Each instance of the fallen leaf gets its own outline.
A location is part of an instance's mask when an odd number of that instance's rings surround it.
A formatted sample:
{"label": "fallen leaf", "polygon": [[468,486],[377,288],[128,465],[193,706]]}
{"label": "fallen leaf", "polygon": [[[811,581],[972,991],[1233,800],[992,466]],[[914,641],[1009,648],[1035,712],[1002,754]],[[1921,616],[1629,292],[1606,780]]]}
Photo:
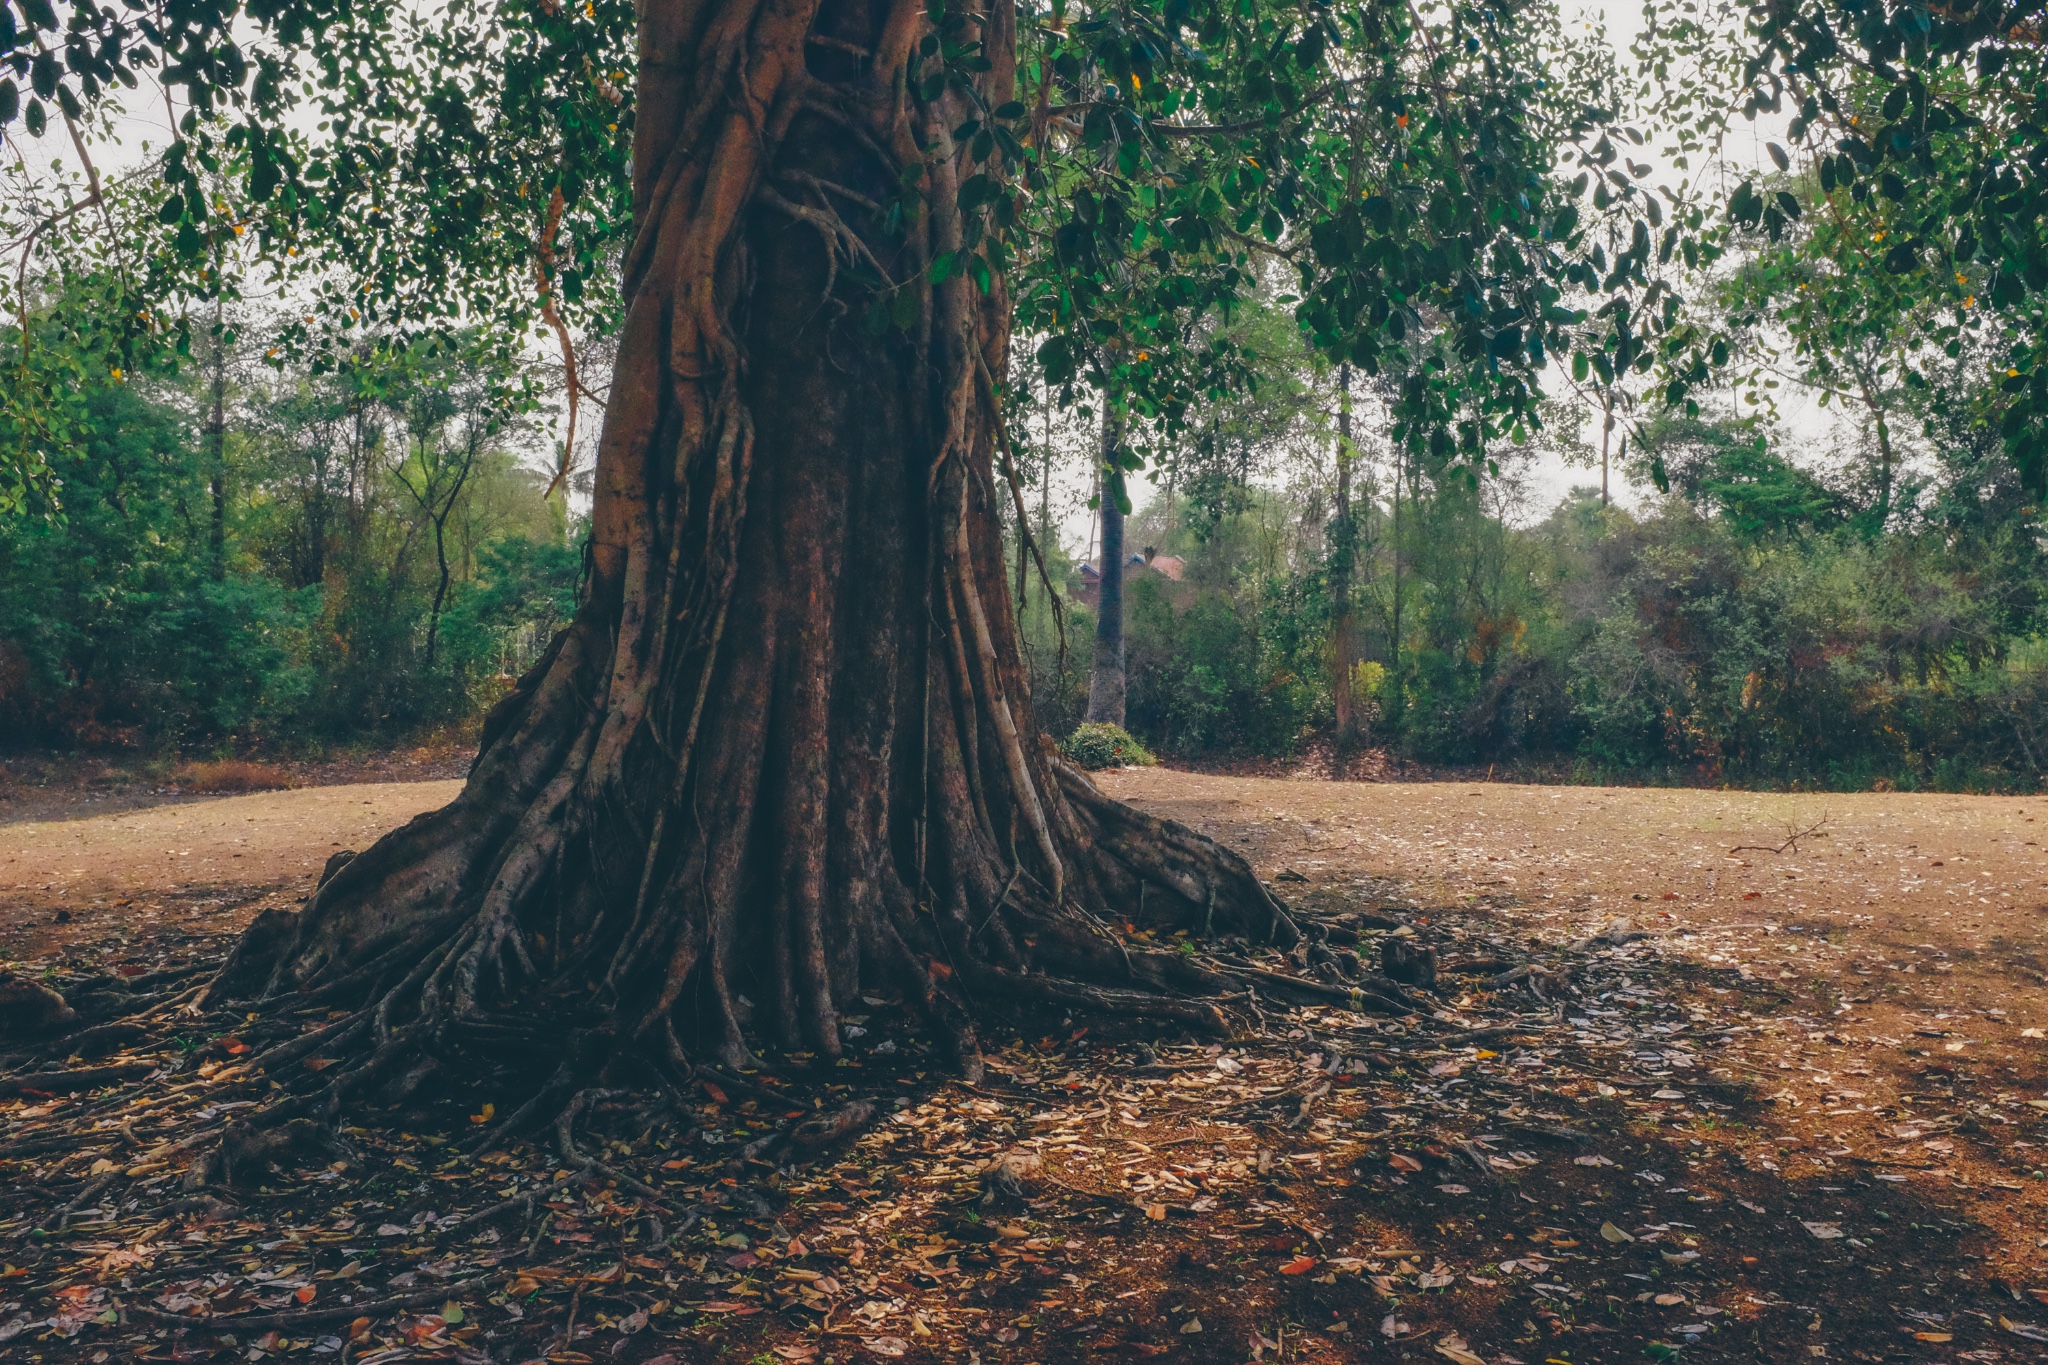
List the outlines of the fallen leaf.
{"label": "fallen leaf", "polygon": [[1390,1156],[1389,1162],[1395,1169],[1410,1172],[1419,1172],[1424,1168],[1419,1160],[1402,1153],[1396,1153]]}
{"label": "fallen leaf", "polygon": [[1484,1359],[1471,1351],[1463,1339],[1454,1335],[1444,1339],[1435,1346],[1436,1353],[1457,1365],[1486,1365]]}
{"label": "fallen leaf", "polygon": [[1600,1234],[1606,1241],[1617,1244],[1627,1242],[1633,1242],[1635,1238],[1609,1221],[1603,1223],[1600,1229]]}
{"label": "fallen leaf", "polygon": [[2033,1324],[2013,1322],[2001,1315],[1999,1319],[2000,1326],[2017,1336],[2037,1342],[2048,1342],[2048,1332]]}
{"label": "fallen leaf", "polygon": [[1193,1317],[1183,1324],[1179,1330],[1181,1334],[1188,1335],[1201,1333],[1204,1329],[1199,1317]]}
{"label": "fallen leaf", "polygon": [[909,1342],[902,1338],[891,1336],[879,1336],[870,1338],[863,1338],[863,1344],[867,1350],[876,1355],[888,1358],[896,1358],[904,1356],[910,1348]]}
{"label": "fallen leaf", "polygon": [[1820,1240],[1841,1239],[1844,1235],[1838,1223],[1801,1220],[1802,1224],[1813,1237]]}
{"label": "fallen leaf", "polygon": [[1318,1263],[1316,1259],[1302,1254],[1280,1267],[1281,1273],[1292,1276],[1304,1274],[1315,1267]]}

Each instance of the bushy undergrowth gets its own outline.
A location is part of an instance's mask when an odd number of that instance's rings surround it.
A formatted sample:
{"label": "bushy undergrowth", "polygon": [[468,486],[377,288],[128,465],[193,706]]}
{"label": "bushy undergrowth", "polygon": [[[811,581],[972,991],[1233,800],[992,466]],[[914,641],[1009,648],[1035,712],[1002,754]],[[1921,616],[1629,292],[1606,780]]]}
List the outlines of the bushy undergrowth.
{"label": "bushy undergrowth", "polygon": [[[1753,507],[1738,519],[1674,496],[1632,516],[1581,493],[1532,526],[1509,528],[1481,495],[1450,487],[1403,504],[1399,528],[1383,505],[1368,520],[1353,599],[1358,658],[1351,675],[1361,741],[1418,761],[1601,782],[1708,783],[1820,789],[2037,790],[2048,758],[2048,652],[2038,622],[2048,571],[2025,509],[1871,532],[1850,524],[1759,523]],[[1334,726],[1328,546],[1298,501],[1254,489],[1241,510],[1199,526],[1156,505],[1133,519],[1130,538],[1184,561],[1179,581],[1135,567],[1127,587],[1128,728],[1139,741],[1175,757],[1286,756]],[[1085,652],[1094,619],[1082,606],[1069,611],[1069,665],[1062,674],[1048,613],[1031,607],[1023,617],[1040,707],[1070,726],[1086,694]]]}
{"label": "bushy undergrowth", "polygon": [[[548,502],[517,456],[518,421],[472,356],[401,354],[373,357],[349,372],[321,376],[256,369],[229,357],[229,430],[217,445],[205,426],[204,363],[108,378],[82,395],[83,439],[50,453],[62,498],[0,519],[0,744],[129,745],[219,753],[264,746],[297,750],[386,738],[475,717],[528,665],[572,608],[581,558],[559,501]],[[225,769],[195,779],[215,790],[239,790]]]}
{"label": "bushy undergrowth", "polygon": [[1062,754],[1078,766],[1090,770],[1127,766],[1153,766],[1157,761],[1153,754],[1121,727],[1110,723],[1091,722],[1082,724],[1059,745]]}

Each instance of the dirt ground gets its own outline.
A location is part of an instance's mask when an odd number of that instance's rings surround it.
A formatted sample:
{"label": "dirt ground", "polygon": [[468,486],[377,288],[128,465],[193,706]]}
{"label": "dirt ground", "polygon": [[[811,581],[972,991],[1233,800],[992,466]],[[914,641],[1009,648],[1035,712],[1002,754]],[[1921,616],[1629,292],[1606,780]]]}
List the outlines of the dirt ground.
{"label": "dirt ground", "polygon": [[171,799],[143,808],[130,796],[127,809],[103,814],[81,797],[69,818],[23,820],[0,825],[0,960],[33,961],[74,942],[92,942],[111,934],[209,937],[234,933],[266,904],[303,897],[332,852],[365,848],[380,835],[453,798],[461,783],[446,780],[318,786],[209,799]]}
{"label": "dirt ground", "polygon": [[2048,1109],[2048,852],[2038,838],[2048,799],[1914,794],[1788,795],[1690,789],[1624,789],[1469,783],[1325,783],[1128,769],[1104,777],[1107,791],[1244,849],[1265,876],[1303,875],[1283,892],[1369,900],[1389,891],[1423,905],[1485,907],[1530,937],[1569,942],[1620,916],[1653,933],[1658,958],[1718,970],[1772,993],[1813,1025],[1723,1047],[1718,1057],[1731,1074],[1759,1080],[1776,1096],[1768,1126],[1788,1147],[1788,1167],[1886,1166],[1949,1189],[1958,1206],[1997,1231],[1999,1264],[2026,1268],[2027,1282],[2048,1284],[2046,1150],[1979,1114],[1973,1141],[1899,1139],[1901,1112],[1965,1109],[2003,1096],[2006,1108]]}
{"label": "dirt ground", "polygon": [[[759,1075],[747,1099],[710,1085],[689,1135],[672,1143],[625,1120],[612,1159],[648,1180],[559,1184],[530,1242],[435,1243],[435,1210],[468,1207],[566,1176],[543,1151],[435,1156],[408,1133],[357,1139],[389,1155],[298,1172],[300,1202],[193,1216],[180,1234],[133,1200],[75,1228],[72,1262],[20,1212],[1,1219],[0,1346],[34,1359],[244,1356],[582,1362],[945,1360],[961,1365],[1166,1357],[1194,1362],[1293,1359],[1571,1365],[1649,1360],[2048,1360],[2048,976],[2048,865],[2034,823],[2048,800],[1904,795],[1805,796],[1452,783],[1323,783],[1148,770],[1103,774],[1106,790],[1237,846],[1288,901],[1355,937],[1361,955],[1400,935],[1435,946],[1448,973],[1430,1013],[1389,1020],[1333,1007],[1270,1017],[1265,1040],[1139,1042],[1080,1026],[1006,1041],[979,1090],[930,1069],[899,1009],[879,999],[844,1093],[898,1093],[893,1114],[835,1164],[786,1166],[743,1195],[765,1163],[718,1153],[772,1137],[784,1080]],[[449,799],[452,781],[313,788],[0,825],[0,962],[40,970],[160,969],[207,955],[261,906],[304,896],[324,859]],[[503,1288],[438,1310],[324,1326],[249,1340],[206,1323],[359,1285],[410,1289],[422,1275]],[[48,1148],[66,1102],[33,1096],[0,1106],[0,1152]],[[991,1159],[1027,1151],[1046,1178],[1023,1203],[976,1201]],[[38,1155],[0,1182],[63,1191],[67,1156]],[[124,1349],[111,1334],[150,1321],[180,1324]],[[373,1169],[434,1164],[413,1192]],[[246,1047],[221,1036],[201,1080]]]}

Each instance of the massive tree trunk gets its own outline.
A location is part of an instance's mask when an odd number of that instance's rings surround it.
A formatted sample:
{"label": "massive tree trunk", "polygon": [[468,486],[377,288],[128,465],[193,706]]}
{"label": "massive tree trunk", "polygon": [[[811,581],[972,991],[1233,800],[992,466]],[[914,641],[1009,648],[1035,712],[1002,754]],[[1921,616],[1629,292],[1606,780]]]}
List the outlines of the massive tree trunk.
{"label": "massive tree trunk", "polygon": [[[490,717],[464,792],[339,868],[297,917],[254,926],[210,993],[287,1008],[328,1001],[349,1012],[262,1059],[302,1109],[404,1090],[473,1051],[550,1060],[554,1078],[511,1123],[528,1122],[606,1057],[637,1056],[656,1068],[748,1063],[763,1044],[836,1056],[841,1008],[860,994],[902,992],[969,1072],[976,1070],[975,1016],[992,1001],[1027,999],[1208,1024],[1222,979],[1185,957],[1123,942],[1103,911],[1292,943],[1295,927],[1241,859],[1191,832],[1113,803],[1058,758],[1034,727],[1007,594],[991,464],[1009,310],[999,276],[985,293],[961,270],[932,286],[930,262],[964,247],[958,186],[975,167],[950,136],[974,111],[958,84],[926,103],[912,62],[931,25],[917,0],[653,0],[644,8],[635,160],[637,239],[627,258],[628,313],[600,451],[588,583],[576,620]],[[1007,0],[966,0],[992,68],[973,77],[990,107],[1010,98],[1013,14]],[[877,273],[910,303],[879,336],[865,325]],[[311,1077],[282,1066],[315,1051],[349,1060]],[[909,183],[922,211],[884,214]]]}
{"label": "massive tree trunk", "polygon": [[1106,403],[1102,421],[1098,497],[1101,528],[1097,616],[1086,721],[1124,726],[1126,713],[1127,677],[1125,660],[1123,586],[1125,574],[1124,515],[1114,495],[1114,469],[1122,434],[1121,420]]}

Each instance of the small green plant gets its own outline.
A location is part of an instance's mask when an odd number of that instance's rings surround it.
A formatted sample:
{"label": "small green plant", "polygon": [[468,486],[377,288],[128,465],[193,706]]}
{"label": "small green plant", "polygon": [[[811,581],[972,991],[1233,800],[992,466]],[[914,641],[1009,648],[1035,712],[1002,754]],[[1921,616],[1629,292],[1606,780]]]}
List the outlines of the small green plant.
{"label": "small green plant", "polygon": [[1107,723],[1083,723],[1059,746],[1063,755],[1083,769],[1096,770],[1119,766],[1154,766],[1158,760],[1121,727]]}

